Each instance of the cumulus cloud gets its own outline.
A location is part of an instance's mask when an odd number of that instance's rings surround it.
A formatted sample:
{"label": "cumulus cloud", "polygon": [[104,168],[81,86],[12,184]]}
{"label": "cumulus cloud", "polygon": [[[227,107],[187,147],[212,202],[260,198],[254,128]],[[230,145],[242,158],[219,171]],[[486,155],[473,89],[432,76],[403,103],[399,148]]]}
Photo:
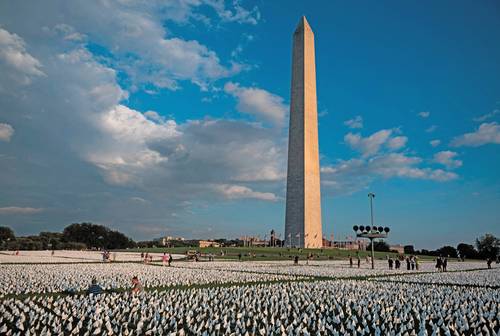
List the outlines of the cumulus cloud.
{"label": "cumulus cloud", "polygon": [[480,116],[478,117],[473,118],[474,121],[479,122],[483,122],[487,120],[492,118],[497,115],[500,114],[500,109],[496,109],[491,112]]}
{"label": "cumulus cloud", "polygon": [[391,151],[395,151],[404,148],[408,140],[407,136],[393,136],[396,130],[386,129],[378,131],[367,137],[362,137],[362,135],[358,133],[354,134],[350,132],[344,136],[344,142],[352,148],[362,153],[363,157],[368,157],[376,154],[380,151],[385,148]]}
{"label": "cumulus cloud", "polygon": [[390,138],[388,141],[387,146],[392,150],[397,150],[402,148],[405,147],[408,140],[409,139],[405,136],[395,136],[397,137]]}
{"label": "cumulus cloud", "polygon": [[217,185],[213,188],[223,195],[226,199],[243,199],[247,198],[252,199],[256,199],[266,201],[277,201],[278,197],[274,194],[269,192],[261,192],[255,191],[245,186],[237,185]]}
{"label": "cumulus cloud", "polygon": [[442,140],[437,139],[433,139],[435,140],[432,140],[429,142],[432,147],[436,147],[440,145],[441,141]]}
{"label": "cumulus cloud", "polygon": [[426,111],[421,111],[423,112],[419,112],[418,115],[419,116],[422,118],[428,118],[430,116],[430,112]]}
{"label": "cumulus cloud", "polygon": [[204,0],[203,2],[213,8],[221,19],[228,22],[233,22],[253,24],[253,25],[257,24],[260,19],[260,12],[257,6],[255,6],[250,10],[246,9],[241,6],[241,1],[238,0],[232,1],[233,7],[232,9],[227,8],[224,0]]}
{"label": "cumulus cloud", "polygon": [[[49,7],[39,3],[29,4],[17,3],[9,5],[8,12],[25,13],[22,22],[14,25],[23,30],[28,26],[45,31],[50,37],[59,36],[66,44],[90,41],[102,47],[106,52],[100,55],[103,60],[126,75],[124,82],[128,83],[131,91],[141,88],[151,88],[176,90],[180,88],[180,81],[189,81],[199,86],[204,90],[210,87],[214,81],[231,76],[245,69],[245,65],[234,62],[222,62],[216,52],[200,42],[173,35],[169,29],[171,21],[185,24],[203,17],[197,11],[204,4],[216,9],[217,17],[224,22],[256,22],[258,9],[248,12],[237,2],[226,5],[217,1],[132,2],[128,1],[118,2],[78,2],[66,7],[62,1],[54,1]],[[25,69],[32,69],[33,74],[41,74],[39,63],[26,55],[25,60],[31,64]],[[210,21],[202,19],[203,23]]]}
{"label": "cumulus cloud", "polygon": [[9,215],[17,214],[24,215],[34,214],[42,212],[45,209],[41,208],[23,207],[12,206],[8,206],[10,207],[0,207],[0,214]]}
{"label": "cumulus cloud", "polygon": [[322,167],[322,184],[327,188],[339,193],[351,193],[367,187],[378,178],[388,179],[393,178],[403,178],[435,181],[440,182],[444,182],[456,179],[458,175],[454,173],[440,169],[432,169],[428,167],[420,167],[423,161],[421,158],[400,153],[388,153],[375,156],[369,159],[363,158],[356,158],[348,160],[340,160],[337,164],[330,166]]}
{"label": "cumulus cloud", "polygon": [[481,146],[487,144],[500,144],[500,125],[496,122],[492,122],[490,123],[482,123],[476,131],[470,133],[466,133],[460,136],[455,137],[451,142],[451,146],[458,147],[464,146],[475,147]]}
{"label": "cumulus cloud", "polygon": [[4,141],[9,142],[11,138],[14,133],[14,129],[11,125],[4,123],[0,123],[0,141]]}
{"label": "cumulus cloud", "polygon": [[428,127],[425,131],[425,132],[430,133],[434,132],[437,128],[437,125],[432,125]]}
{"label": "cumulus cloud", "polygon": [[[34,57],[26,51],[26,43],[21,37],[2,28],[0,28],[0,71],[2,75],[18,82],[26,85],[30,83],[32,78],[38,76],[45,76],[44,72],[41,70],[42,66],[39,60]],[[2,88],[0,85],[0,91]]]}
{"label": "cumulus cloud", "polygon": [[461,160],[455,159],[458,155],[458,153],[450,151],[441,151],[435,154],[434,155],[434,161],[445,166],[449,169],[459,168],[463,164]]}
{"label": "cumulus cloud", "polygon": [[252,115],[259,119],[263,119],[278,125],[282,125],[283,124],[288,107],[284,103],[283,98],[279,96],[262,89],[253,87],[243,87],[238,84],[239,83],[227,82],[224,87],[225,92],[231,95],[237,99],[237,107],[238,111]]}
{"label": "cumulus cloud", "polygon": [[363,128],[363,118],[359,115],[352,119],[350,119],[344,122],[344,125],[348,126],[350,128],[354,129]]}

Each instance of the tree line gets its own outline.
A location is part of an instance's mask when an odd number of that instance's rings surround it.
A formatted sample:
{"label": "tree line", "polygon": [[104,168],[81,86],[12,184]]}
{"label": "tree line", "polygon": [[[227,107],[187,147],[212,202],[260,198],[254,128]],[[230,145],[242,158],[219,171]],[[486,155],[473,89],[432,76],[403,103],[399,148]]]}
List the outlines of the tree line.
{"label": "tree line", "polygon": [[[65,228],[62,232],[42,232],[38,235],[22,237],[16,237],[12,229],[8,227],[0,226],[0,249],[7,250],[36,250],[59,249],[123,249],[137,247],[155,247],[156,241],[136,242],[121,232],[112,230],[104,226],[91,223],[73,223]],[[447,245],[435,250],[415,250],[413,245],[404,245],[404,253],[435,256],[448,256],[452,258],[477,259],[496,258],[500,251],[500,240],[490,233],[476,239],[475,246],[465,243],[460,243],[455,247]],[[391,252],[390,246],[385,241],[374,241],[374,250],[382,252]],[[198,240],[171,242],[171,247],[190,246],[197,246]],[[220,239],[216,241],[225,246],[240,246],[241,241]],[[371,244],[366,249],[371,250]]]}
{"label": "tree line", "polygon": [[[447,245],[435,250],[426,250],[428,249],[415,250],[413,245],[408,245],[404,246],[404,254],[415,255],[444,256],[453,258],[474,259],[480,259],[495,258],[499,255],[500,249],[500,240],[491,234],[486,234],[480,237],[475,240],[475,246],[467,243],[460,243],[455,247]],[[374,250],[382,252],[392,252],[389,245],[383,241],[374,241]],[[371,250],[371,243],[367,248],[367,250]]]}
{"label": "tree line", "polygon": [[136,243],[131,239],[122,233],[117,231],[112,230],[104,226],[90,223],[75,223],[66,227],[62,233],[58,232],[42,232],[38,235],[22,237],[16,237],[12,229],[8,227],[0,227],[0,248],[10,250],[36,250],[59,249],[121,249],[135,247]]}

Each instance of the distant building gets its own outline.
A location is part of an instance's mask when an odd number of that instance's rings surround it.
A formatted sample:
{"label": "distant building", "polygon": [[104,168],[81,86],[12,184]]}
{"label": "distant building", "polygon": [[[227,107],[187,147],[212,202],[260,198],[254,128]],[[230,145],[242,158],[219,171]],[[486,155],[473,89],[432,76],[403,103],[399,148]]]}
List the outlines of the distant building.
{"label": "distant building", "polygon": [[331,247],[346,250],[366,250],[367,244],[367,242],[363,240],[347,240],[345,241],[337,241],[329,242]]}
{"label": "distant building", "polygon": [[221,244],[217,242],[209,240],[200,240],[199,242],[199,246],[200,248],[213,247],[221,247]]}
{"label": "distant building", "polygon": [[262,239],[259,237],[253,236],[255,237],[247,236],[243,236],[238,239],[244,242],[244,246],[267,246],[269,245],[269,241]]}
{"label": "distant building", "polygon": [[396,251],[400,254],[404,254],[404,246],[400,244],[396,244],[398,245],[391,245],[390,248],[391,251]]}
{"label": "distant building", "polygon": [[161,246],[167,246],[168,244],[168,242],[175,241],[185,241],[185,238],[181,237],[178,237],[167,236],[159,238],[152,240],[157,243]]}

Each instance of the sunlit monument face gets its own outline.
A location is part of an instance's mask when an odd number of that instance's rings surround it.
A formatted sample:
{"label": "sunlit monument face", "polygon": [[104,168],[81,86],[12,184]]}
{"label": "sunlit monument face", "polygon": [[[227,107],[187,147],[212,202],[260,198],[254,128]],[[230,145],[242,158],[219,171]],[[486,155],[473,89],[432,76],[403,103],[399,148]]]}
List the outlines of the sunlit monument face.
{"label": "sunlit monument face", "polygon": [[287,245],[309,248],[322,248],[321,199],[317,121],[316,77],[315,64],[314,35],[305,17],[302,17],[294,33],[293,40],[293,50],[291,96],[288,160],[285,236]]}

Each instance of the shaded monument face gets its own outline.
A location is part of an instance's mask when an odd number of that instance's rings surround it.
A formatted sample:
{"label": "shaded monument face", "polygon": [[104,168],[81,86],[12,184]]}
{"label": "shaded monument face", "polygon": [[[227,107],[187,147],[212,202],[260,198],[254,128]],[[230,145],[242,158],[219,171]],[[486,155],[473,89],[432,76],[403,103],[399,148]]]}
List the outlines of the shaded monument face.
{"label": "shaded monument face", "polygon": [[319,159],[317,123],[317,108],[315,62],[314,35],[305,17],[302,17],[294,33],[293,40],[292,73],[290,117],[288,159],[285,237],[287,245],[309,248],[322,248],[322,234]]}

